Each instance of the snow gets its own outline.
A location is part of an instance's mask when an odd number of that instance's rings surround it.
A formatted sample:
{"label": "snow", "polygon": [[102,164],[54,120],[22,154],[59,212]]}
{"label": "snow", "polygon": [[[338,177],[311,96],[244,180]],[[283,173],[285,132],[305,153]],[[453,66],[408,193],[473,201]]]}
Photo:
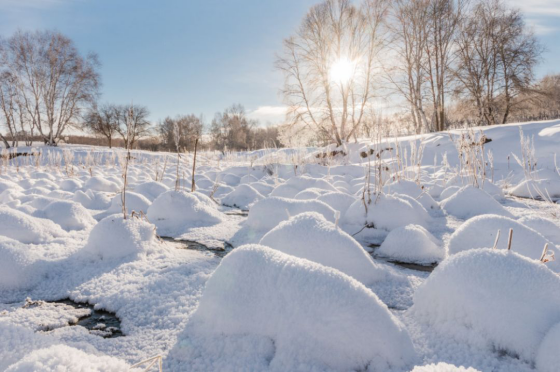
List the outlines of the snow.
{"label": "snow", "polygon": [[278,226],[271,230],[260,240],[260,244],[290,255],[306,259],[338,270],[352,277],[367,286],[381,280],[385,280],[392,274],[389,270],[375,263],[363,248],[349,235],[341,230],[332,223],[326,220],[322,215],[315,212],[306,212],[295,216],[286,221],[281,222]]}
{"label": "snow", "polygon": [[441,202],[442,209],[449,214],[461,219],[465,220],[475,216],[486,214],[493,214],[509,217],[513,216],[503,206],[484,190],[470,185],[461,188],[451,196]]}
{"label": "snow", "polygon": [[349,207],[344,216],[342,222],[347,225],[361,226],[370,225],[377,229],[382,229],[388,231],[410,224],[416,224],[427,228],[431,219],[425,208],[418,202],[396,194],[389,195],[383,194],[376,199],[375,195],[372,196],[372,202],[368,204],[367,213],[362,200],[357,200]]}
{"label": "snow", "polygon": [[547,333],[538,350],[536,360],[536,366],[539,372],[556,372],[560,364],[560,354],[557,352],[560,345],[560,323],[556,323]]}
{"label": "snow", "polygon": [[[126,370],[131,370],[129,365],[123,361],[113,357],[88,354],[80,350],[64,345],[54,345],[47,348],[36,350],[8,368],[5,372],[56,372],[69,371],[92,372],[120,372]],[[135,370],[140,371],[140,369],[132,369]]]}
{"label": "snow", "polygon": [[156,198],[148,209],[147,216],[150,221],[157,227],[158,234],[162,236],[175,236],[181,234],[189,227],[195,227],[208,226],[220,223],[223,219],[216,207],[210,199],[209,203],[204,197],[197,193],[191,193],[181,190],[171,190],[161,194]]}
{"label": "snow", "polygon": [[414,304],[411,310],[412,314],[418,321],[428,324],[440,333],[451,336],[459,340],[492,350],[501,350],[532,363],[547,331],[560,321],[560,277],[548,269],[544,264],[510,251],[486,249],[475,249],[452,256],[443,262],[417,290],[414,296]]}
{"label": "snow", "polygon": [[[155,355],[162,355],[165,371],[198,370],[288,371],[380,370],[390,372],[430,371],[557,372],[559,339],[558,286],[559,261],[538,262],[547,242],[549,259],[560,243],[559,204],[538,200],[547,195],[531,195],[521,189],[530,184],[547,190],[554,203],[560,180],[554,159],[560,141],[559,120],[478,128],[493,140],[484,146],[494,154],[493,169],[488,161],[485,180],[478,178],[478,189],[468,169],[462,168],[452,138],[461,135],[461,130],[387,139],[383,144],[409,154],[422,144],[424,157],[412,166],[389,150],[384,151],[382,179],[372,167],[370,185],[366,184],[369,160],[359,154],[377,145],[366,139],[344,145],[350,156],[316,159],[317,149],[275,149],[235,152],[198,151],[195,192],[190,192],[193,154],[185,153],[179,165],[180,191],[175,191],[177,155],[133,150],[128,170],[127,201],[129,216],[125,222],[120,205],[123,149],[75,145],[22,147],[16,151],[42,153],[37,158],[18,157],[0,165],[0,371],[21,361],[20,367],[40,370],[39,364],[64,370],[110,369],[109,364],[100,367],[93,359],[110,358],[123,369]],[[97,332],[72,323],[89,311],[52,301],[66,298],[112,312],[120,319],[123,337],[105,339]],[[534,140],[538,167],[528,175],[512,156],[520,157],[519,128]],[[506,250],[509,228],[513,228],[512,252]],[[63,151],[71,155],[72,164],[59,163]],[[479,249],[493,247],[498,229],[501,234],[496,251]],[[131,210],[147,212],[147,216],[130,217]],[[241,247],[246,243],[261,243],[260,247]],[[397,360],[393,369],[385,363]]]}
{"label": "snow", "polygon": [[250,185],[242,183],[234,189],[235,190],[228,194],[221,200],[224,205],[238,208],[248,210],[250,205],[264,198],[257,190]]}
{"label": "snow", "polygon": [[441,261],[446,258],[447,252],[442,243],[423,227],[418,225],[407,225],[392,230],[376,252],[377,255],[404,262],[408,262],[424,264],[436,263]]}
{"label": "snow", "polygon": [[[352,278],[336,270],[259,245],[251,245],[238,248],[226,256],[208,281],[198,307],[171,353],[170,368],[174,370],[205,370],[240,369],[228,364],[228,356],[233,353],[242,361],[245,370],[322,370],[326,371],[363,369],[367,367],[369,371],[386,371],[391,368],[402,368],[411,365],[416,358],[413,346],[406,330],[374,293]],[[206,355],[201,361],[198,355]]]}
{"label": "snow", "polygon": [[424,366],[418,366],[414,368],[411,372],[481,372],[471,367],[466,368],[462,366],[456,367],[458,366],[448,364],[442,362],[442,363],[426,365]]}
{"label": "snow", "polygon": [[20,211],[4,206],[0,205],[0,235],[2,235],[19,241],[22,243],[32,244],[31,243],[37,244],[46,242],[59,237],[63,237],[67,234],[60,226],[49,220],[30,216]]}
{"label": "snow", "polygon": [[[511,250],[527,257],[534,259],[540,259],[545,244],[549,241],[536,231],[526,226],[519,222],[509,218],[495,215],[482,215],[469,220],[459,227],[451,236],[448,244],[449,254],[454,254],[475,248],[493,248],[498,231],[500,231],[500,236],[497,246],[498,249],[507,249],[509,229],[513,229],[511,246]],[[559,273],[560,269],[557,261],[553,261],[548,264],[550,268]],[[554,244],[548,244],[553,251],[555,248]]]}
{"label": "snow", "polygon": [[140,218],[132,217],[125,220],[122,215],[116,214],[105,218],[98,223],[92,230],[86,245],[83,251],[103,260],[119,259],[125,257],[133,255],[137,256],[155,252],[162,249],[162,245],[157,239],[155,232],[155,226]]}
{"label": "snow", "polygon": [[321,214],[327,221],[335,222],[335,210],[325,203],[315,200],[299,200],[276,197],[269,197],[254,204],[250,210],[245,225],[251,229],[265,233],[279,225],[282,221],[287,220],[292,216],[306,212],[315,212]]}

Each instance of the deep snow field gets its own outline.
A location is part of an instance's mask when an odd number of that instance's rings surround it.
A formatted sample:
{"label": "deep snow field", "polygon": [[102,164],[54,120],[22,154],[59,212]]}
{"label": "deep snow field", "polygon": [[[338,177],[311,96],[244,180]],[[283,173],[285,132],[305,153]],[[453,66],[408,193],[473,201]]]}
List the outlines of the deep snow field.
{"label": "deep snow field", "polygon": [[[34,155],[11,157],[4,150],[0,168],[0,371],[96,371],[157,370],[157,358],[131,369],[136,363],[160,355],[164,371],[269,371],[560,372],[560,262],[552,260],[560,239],[560,176],[555,157],[560,151],[560,120],[482,128],[487,142],[479,147],[462,131],[389,139],[381,143],[361,141],[335,149],[276,149],[239,153],[198,153],[195,176],[196,192],[191,192],[192,154],[182,154],[177,168],[177,154],[132,151],[127,176],[125,221],[122,204],[124,150],[79,146],[19,148],[15,151]],[[87,306],[79,308],[53,301],[66,299],[105,310],[119,318],[123,336],[113,338],[104,314],[92,330],[75,323],[92,313]],[[482,132],[472,131],[478,141]],[[520,142],[520,127],[526,140]]]}

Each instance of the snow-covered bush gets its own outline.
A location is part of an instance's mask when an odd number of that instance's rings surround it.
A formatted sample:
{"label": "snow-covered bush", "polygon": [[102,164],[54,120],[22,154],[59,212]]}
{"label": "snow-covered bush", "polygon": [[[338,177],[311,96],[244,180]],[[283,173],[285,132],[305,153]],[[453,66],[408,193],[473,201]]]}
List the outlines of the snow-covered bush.
{"label": "snow-covered bush", "polygon": [[160,182],[151,181],[149,182],[142,183],[134,187],[134,192],[142,195],[150,201],[154,200],[161,194],[169,190],[169,187]]}
{"label": "snow-covered bush", "polygon": [[88,190],[108,192],[115,193],[120,191],[120,186],[116,183],[99,176],[95,176],[88,179],[84,185],[84,189]]}
{"label": "snow-covered bush", "polygon": [[417,290],[414,296],[414,304],[410,311],[412,316],[417,320],[428,325],[436,331],[462,341],[491,350],[502,350],[529,362],[534,362],[540,345],[546,333],[560,321],[560,278],[543,264],[510,251],[486,249],[475,249],[452,256],[443,262]]}
{"label": "snow-covered bush", "polygon": [[391,231],[376,252],[378,255],[399,261],[406,262],[411,262],[425,264],[443,261],[447,255],[446,249],[441,244],[431,233],[421,226],[417,225],[409,225],[397,228]]}
{"label": "snow-covered bush", "polygon": [[[236,369],[251,370],[263,370],[263,363],[270,362],[269,368],[277,371],[300,370],[353,370],[386,371],[391,368],[405,368],[415,361],[415,353],[409,336],[405,328],[390,312],[374,293],[352,278],[336,270],[259,245],[238,247],[224,258],[207,283],[198,307],[189,324],[170,355],[176,362],[198,363],[196,356],[204,353],[206,370],[218,370],[231,367],[226,354],[234,352],[236,356]],[[252,342],[249,349],[243,347],[248,337]],[[190,370],[189,366],[181,366],[176,369]],[[272,340],[272,357],[268,347]]]}
{"label": "snow-covered bush", "polygon": [[40,279],[41,271],[36,262],[38,258],[35,254],[32,248],[25,245],[12,239],[0,235],[0,290],[4,290],[25,289],[30,287]]}
{"label": "snow-covered bush", "polygon": [[297,177],[293,177],[284,183],[278,186],[271,192],[270,196],[279,197],[289,198],[293,198],[300,192],[307,189],[312,188],[316,188],[321,189],[327,191],[338,191],[327,181],[323,179],[309,177],[307,176],[301,176]]}
{"label": "snow-covered bush", "polygon": [[366,285],[370,285],[377,281],[386,279],[390,274],[387,268],[381,266],[374,262],[367,252],[349,235],[338,228],[332,223],[328,221],[321,215],[315,212],[307,212],[295,216],[286,221],[282,222],[276,227],[270,231],[261,239],[260,244],[294,256],[307,259],[338,270],[356,279]]}

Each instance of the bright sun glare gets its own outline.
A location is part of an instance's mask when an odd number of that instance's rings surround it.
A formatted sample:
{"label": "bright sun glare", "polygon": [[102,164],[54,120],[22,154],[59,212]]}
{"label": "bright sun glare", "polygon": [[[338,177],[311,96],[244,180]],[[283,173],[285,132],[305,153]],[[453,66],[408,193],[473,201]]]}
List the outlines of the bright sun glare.
{"label": "bright sun glare", "polygon": [[330,69],[330,79],[337,83],[345,84],[349,82],[352,78],[354,74],[355,64],[354,62],[345,57],[342,57],[335,61],[332,65]]}

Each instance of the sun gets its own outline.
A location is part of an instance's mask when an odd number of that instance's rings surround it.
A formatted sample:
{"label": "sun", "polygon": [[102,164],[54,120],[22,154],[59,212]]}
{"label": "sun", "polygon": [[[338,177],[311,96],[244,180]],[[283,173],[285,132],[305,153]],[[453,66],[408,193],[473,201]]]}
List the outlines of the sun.
{"label": "sun", "polygon": [[329,73],[331,81],[338,83],[345,84],[349,82],[353,78],[355,70],[355,62],[352,61],[345,57],[341,57],[333,63],[330,69]]}

